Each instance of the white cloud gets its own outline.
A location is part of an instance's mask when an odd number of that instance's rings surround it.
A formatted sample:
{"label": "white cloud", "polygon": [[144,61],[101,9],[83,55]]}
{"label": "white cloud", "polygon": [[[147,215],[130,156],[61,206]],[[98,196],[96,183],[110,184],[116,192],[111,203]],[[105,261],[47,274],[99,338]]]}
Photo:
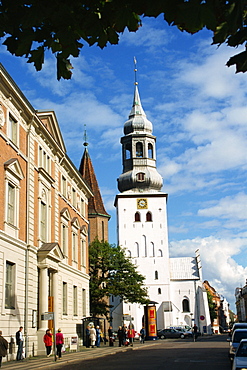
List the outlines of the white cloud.
{"label": "white cloud", "polygon": [[220,218],[232,220],[247,220],[247,195],[242,192],[235,195],[225,197],[219,200],[214,206],[201,209],[199,209],[198,214],[199,216]]}
{"label": "white cloud", "polygon": [[205,238],[197,238],[171,242],[170,247],[171,257],[186,256],[190,255],[193,256],[196,250],[199,249],[200,257],[202,264],[203,279],[209,281],[211,285],[231,303],[231,309],[235,311],[234,298],[234,294],[235,288],[245,283],[247,272],[247,267],[244,267],[236,262],[235,261],[232,256],[237,255],[247,249],[247,240],[239,238],[217,239],[212,236]]}

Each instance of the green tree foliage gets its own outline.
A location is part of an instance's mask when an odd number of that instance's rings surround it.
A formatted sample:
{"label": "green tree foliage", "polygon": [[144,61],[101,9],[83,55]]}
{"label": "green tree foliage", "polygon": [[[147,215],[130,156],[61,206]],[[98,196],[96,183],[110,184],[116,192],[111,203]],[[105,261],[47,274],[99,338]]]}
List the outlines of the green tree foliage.
{"label": "green tree foliage", "polygon": [[[161,14],[169,25],[176,26],[180,30],[193,34],[205,28],[213,31],[213,44],[220,44],[225,43],[233,48],[243,44],[247,41],[247,0],[83,0],[41,0],[0,0],[0,37],[10,53],[17,56],[26,56],[28,63],[34,63],[36,70],[41,70],[44,62],[46,50],[50,50],[57,57],[57,78],[71,79],[72,68],[69,57],[78,57],[84,44],[96,45],[103,49],[107,44],[118,44],[119,36],[126,28],[131,32],[137,31],[145,17],[156,17]],[[236,72],[245,72],[247,68],[247,50],[230,58],[226,65],[236,65]]]}
{"label": "green tree foliage", "polygon": [[213,298],[211,293],[207,290],[207,296],[208,300],[209,310],[211,322],[212,324],[214,320],[215,319],[217,318],[217,314],[216,305],[213,301]]}
{"label": "green tree foliage", "polygon": [[130,258],[126,257],[124,250],[120,247],[111,245],[107,242],[100,242],[96,240],[89,245],[89,259],[90,291],[90,311],[93,316],[105,315],[107,318],[109,314],[109,306],[107,298],[111,295],[119,296],[121,299],[127,302],[144,304],[148,303],[147,291],[144,285],[145,278],[137,272],[136,266],[131,262]]}

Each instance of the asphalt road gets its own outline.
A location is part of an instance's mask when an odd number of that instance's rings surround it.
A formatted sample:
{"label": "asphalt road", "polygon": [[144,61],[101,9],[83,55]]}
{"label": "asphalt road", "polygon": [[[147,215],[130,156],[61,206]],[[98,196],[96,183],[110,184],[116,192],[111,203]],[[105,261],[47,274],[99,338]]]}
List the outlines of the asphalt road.
{"label": "asphalt road", "polygon": [[228,357],[228,349],[229,345],[225,335],[201,338],[196,343],[191,340],[160,340],[153,346],[145,348],[145,344],[140,348],[125,352],[89,360],[78,361],[77,363],[72,363],[65,365],[61,363],[52,368],[62,370],[82,370],[80,369],[93,370],[141,370],[206,370],[230,370],[231,366]]}

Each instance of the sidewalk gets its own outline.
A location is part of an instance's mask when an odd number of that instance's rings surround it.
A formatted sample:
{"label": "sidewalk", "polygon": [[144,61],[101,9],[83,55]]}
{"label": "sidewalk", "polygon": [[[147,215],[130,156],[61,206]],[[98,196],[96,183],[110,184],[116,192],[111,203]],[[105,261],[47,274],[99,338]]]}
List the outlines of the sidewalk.
{"label": "sidewalk", "polygon": [[75,352],[64,353],[61,359],[56,361],[54,359],[54,355],[48,358],[45,356],[39,356],[33,357],[19,361],[11,361],[2,363],[2,368],[10,370],[11,369],[25,370],[38,369],[54,369],[59,368],[62,364],[64,365],[70,363],[72,364],[80,361],[92,359],[114,354],[119,352],[123,352],[131,350],[140,349],[144,349],[148,347],[153,346],[160,341],[148,341],[143,344],[142,345],[139,341],[135,341],[133,346],[123,347],[125,346],[119,347],[116,341],[114,348],[106,345],[102,345],[98,348],[87,348],[83,347],[81,351]]}

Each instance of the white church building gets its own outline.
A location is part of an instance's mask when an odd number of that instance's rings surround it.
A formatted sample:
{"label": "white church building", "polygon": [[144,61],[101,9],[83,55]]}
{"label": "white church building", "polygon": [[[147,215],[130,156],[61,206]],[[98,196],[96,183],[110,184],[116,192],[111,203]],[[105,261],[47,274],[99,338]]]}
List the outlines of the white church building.
{"label": "white church building", "polygon": [[[115,203],[117,214],[117,223],[118,245],[125,248],[127,256],[131,257],[138,270],[145,278],[145,284],[148,289],[149,300],[156,306],[157,320],[157,329],[162,329],[170,326],[197,325],[202,333],[211,333],[210,318],[206,291],[202,283],[201,266],[198,252],[192,257],[169,258],[167,215],[167,194],[161,191],[163,184],[163,180],[156,168],[156,138],[152,133],[153,129],[152,124],[147,118],[141,104],[138,88],[136,82],[133,104],[128,120],[124,123],[124,135],[121,139],[123,171],[118,180],[118,188],[120,193],[116,196]],[[124,322],[124,317],[130,317],[135,329],[138,333],[144,323],[144,305],[121,302],[118,297],[113,297],[110,302],[113,307],[111,311],[112,323],[114,331],[124,323],[128,325],[129,321]]]}

